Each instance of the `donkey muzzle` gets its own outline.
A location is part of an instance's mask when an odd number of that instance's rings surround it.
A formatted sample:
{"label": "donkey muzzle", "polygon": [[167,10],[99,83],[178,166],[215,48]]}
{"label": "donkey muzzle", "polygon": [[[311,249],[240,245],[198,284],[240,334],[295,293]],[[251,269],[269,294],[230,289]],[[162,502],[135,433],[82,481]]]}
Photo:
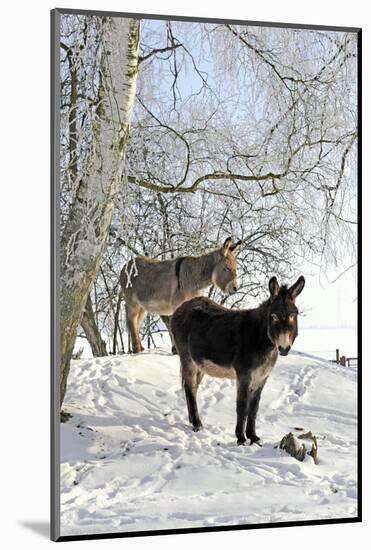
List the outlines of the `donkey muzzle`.
{"label": "donkey muzzle", "polygon": [[287,356],[291,348],[291,346],[284,347],[280,346],[279,345],[278,349],[281,356]]}
{"label": "donkey muzzle", "polygon": [[281,356],[287,356],[291,348],[292,343],[289,332],[284,332],[279,335],[277,343],[278,349]]}
{"label": "donkey muzzle", "polygon": [[233,281],[230,281],[232,282],[228,283],[225,290],[226,294],[231,295],[232,295],[237,292],[237,291],[239,288],[239,284],[237,280]]}

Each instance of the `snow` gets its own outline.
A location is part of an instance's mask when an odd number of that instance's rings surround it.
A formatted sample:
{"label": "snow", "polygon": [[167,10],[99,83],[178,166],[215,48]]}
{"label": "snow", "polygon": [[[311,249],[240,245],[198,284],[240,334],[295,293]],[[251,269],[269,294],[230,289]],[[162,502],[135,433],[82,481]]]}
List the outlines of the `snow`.
{"label": "snow", "polygon": [[[235,381],[205,377],[199,391],[199,406],[205,429],[194,434],[188,423],[185,400],[180,386],[178,357],[171,355],[167,348],[139,354],[73,361],[64,408],[73,414],[73,418],[61,427],[61,535],[138,531],[352,517],[357,516],[357,427],[356,404],[357,370],[340,366],[295,351],[279,360],[264,389],[257,421],[257,432],[264,446],[237,447],[234,434],[235,418]],[[318,439],[318,465],[309,457],[300,463],[277,447],[281,438],[291,430],[299,436],[298,427],[314,433]]]}

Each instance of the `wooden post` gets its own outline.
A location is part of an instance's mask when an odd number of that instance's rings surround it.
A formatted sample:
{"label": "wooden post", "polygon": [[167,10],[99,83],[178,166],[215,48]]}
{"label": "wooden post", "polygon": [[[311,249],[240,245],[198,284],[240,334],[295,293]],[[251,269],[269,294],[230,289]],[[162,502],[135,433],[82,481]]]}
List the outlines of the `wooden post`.
{"label": "wooden post", "polygon": [[336,363],[339,363],[340,361],[340,354],[339,349],[336,349]]}

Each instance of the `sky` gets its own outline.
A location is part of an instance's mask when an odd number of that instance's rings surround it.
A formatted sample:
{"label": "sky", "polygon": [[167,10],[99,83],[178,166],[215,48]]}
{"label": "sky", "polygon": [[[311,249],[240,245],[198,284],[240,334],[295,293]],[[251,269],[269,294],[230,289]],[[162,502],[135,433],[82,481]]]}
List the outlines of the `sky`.
{"label": "sky", "polygon": [[357,295],[356,268],[352,268],[335,282],[331,282],[324,276],[320,277],[317,275],[306,275],[306,285],[300,297],[297,298],[298,305],[304,309],[303,314],[300,319],[301,326],[304,328],[322,327],[353,328],[357,327]]}

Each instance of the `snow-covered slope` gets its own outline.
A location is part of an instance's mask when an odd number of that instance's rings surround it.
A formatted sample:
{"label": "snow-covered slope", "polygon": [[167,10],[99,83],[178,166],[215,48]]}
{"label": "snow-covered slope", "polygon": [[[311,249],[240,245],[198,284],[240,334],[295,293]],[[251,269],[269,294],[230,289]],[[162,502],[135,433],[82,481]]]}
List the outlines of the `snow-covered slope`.
{"label": "snow-covered slope", "polygon": [[[264,446],[237,447],[234,434],[235,418],[235,382],[205,377],[199,391],[199,406],[205,429],[194,434],[188,424],[185,401],[180,387],[178,359],[165,349],[137,355],[73,361],[64,408],[73,414],[73,418],[61,427],[61,535],[152,530],[350,517],[357,514],[356,471],[357,428],[356,407],[356,370],[348,369],[302,354],[292,353],[287,358],[280,358],[263,392],[257,423],[257,432]],[[282,437],[297,427],[312,431],[317,435],[319,444],[319,462],[316,466],[309,456],[302,464],[276,447]]]}

